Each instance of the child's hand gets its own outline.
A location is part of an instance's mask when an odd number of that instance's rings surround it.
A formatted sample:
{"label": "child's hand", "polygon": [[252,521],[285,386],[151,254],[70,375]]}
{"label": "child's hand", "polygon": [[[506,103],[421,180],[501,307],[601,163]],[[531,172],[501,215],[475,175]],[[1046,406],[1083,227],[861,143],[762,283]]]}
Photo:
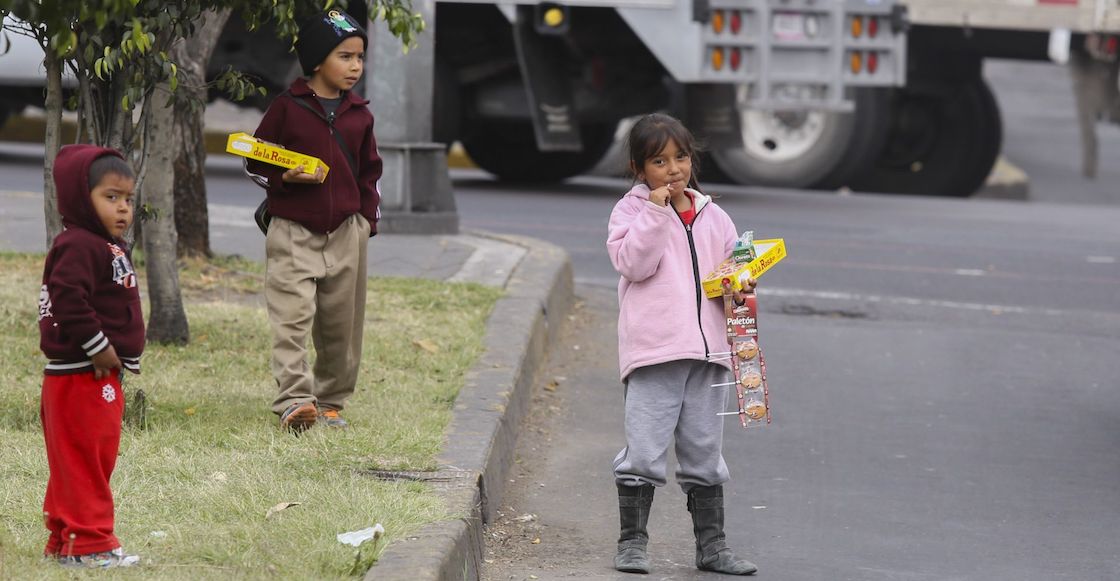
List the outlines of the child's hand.
{"label": "child's hand", "polygon": [[743,287],[741,291],[735,291],[734,300],[737,305],[741,305],[745,303],[747,295],[753,293],[753,292],[757,284],[756,278],[750,277],[741,281]]}
{"label": "child's hand", "polygon": [[318,166],[314,174],[309,174],[304,172],[304,166],[300,165],[286,171],[282,176],[283,182],[306,184],[316,184],[321,183],[325,178],[325,174],[322,167]]}
{"label": "child's hand", "polygon": [[123,366],[117,355],[113,346],[111,345],[104,350],[98,353],[91,358],[94,366],[94,377],[99,380],[109,376],[113,369],[118,369]]}
{"label": "child's hand", "polygon": [[671,185],[665,185],[652,190],[650,194],[650,201],[661,206],[667,206],[672,196]]}

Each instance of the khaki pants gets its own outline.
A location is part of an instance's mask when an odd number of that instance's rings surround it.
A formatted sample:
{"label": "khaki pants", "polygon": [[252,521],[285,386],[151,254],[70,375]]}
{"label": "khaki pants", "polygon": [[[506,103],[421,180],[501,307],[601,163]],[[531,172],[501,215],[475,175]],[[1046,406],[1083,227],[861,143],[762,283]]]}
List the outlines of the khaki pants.
{"label": "khaki pants", "polygon": [[[312,232],[296,222],[276,217],[272,219],[266,238],[266,274],[265,294],[273,341],[271,369],[280,393],[271,408],[278,415],[293,403],[312,402],[324,409],[341,410],[355,389],[361,356],[367,276],[366,256],[370,225],[360,214],[354,214],[329,235]],[[316,353],[314,370],[308,365],[307,337],[310,332]]]}

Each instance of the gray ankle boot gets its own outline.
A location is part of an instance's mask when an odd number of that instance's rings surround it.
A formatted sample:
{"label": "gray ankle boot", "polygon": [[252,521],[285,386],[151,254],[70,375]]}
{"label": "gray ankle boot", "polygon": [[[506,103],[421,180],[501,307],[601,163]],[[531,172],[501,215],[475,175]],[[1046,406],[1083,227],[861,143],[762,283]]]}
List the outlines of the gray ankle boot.
{"label": "gray ankle boot", "polygon": [[687,508],[691,513],[696,541],[696,565],[698,569],[736,575],[748,575],[757,572],[757,567],[748,561],[736,557],[725,541],[723,491],[721,484],[714,486],[696,486],[688,492]]}
{"label": "gray ankle boot", "polygon": [[634,487],[618,484],[618,489],[621,533],[615,558],[615,567],[618,571],[637,573],[650,573],[650,564],[647,552],[648,534],[646,529],[655,488],[648,484]]}

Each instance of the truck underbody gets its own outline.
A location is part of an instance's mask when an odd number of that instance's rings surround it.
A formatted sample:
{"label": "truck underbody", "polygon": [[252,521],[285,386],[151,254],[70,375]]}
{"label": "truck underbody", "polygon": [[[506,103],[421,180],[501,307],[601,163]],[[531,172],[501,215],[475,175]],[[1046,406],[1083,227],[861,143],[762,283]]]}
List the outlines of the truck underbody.
{"label": "truck underbody", "polygon": [[[982,74],[983,58],[1048,60],[1048,31],[915,25],[908,32],[907,81],[903,88],[861,87],[848,89],[853,111],[759,111],[745,106],[744,89],[723,91],[729,107],[738,113],[742,140],[709,139],[712,159],[725,176],[742,184],[821,189],[848,187],[857,190],[967,197],[981,187],[997,160],[1003,142],[999,107]],[[675,81],[611,8],[571,7],[566,15],[570,23],[551,62],[520,63],[511,22],[494,4],[440,3],[437,10],[436,140],[447,142],[459,139],[478,166],[504,179],[547,181],[574,176],[595,165],[611,143],[619,119],[654,110],[666,110],[685,119],[696,115],[688,100],[697,93]],[[535,141],[525,74],[563,75],[571,89],[583,147],[578,151],[547,151]],[[1085,37],[1074,34],[1071,45],[1078,47]]]}
{"label": "truck underbody", "polygon": [[[747,85],[681,82],[663,65],[664,54],[654,54],[620,10],[609,6],[507,5],[442,0],[436,4],[433,139],[444,143],[461,142],[477,165],[503,179],[519,181],[558,181],[584,172],[597,164],[612,145],[620,120],[661,109],[684,119],[708,145],[711,159],[725,177],[743,184],[794,188],[839,189],[967,197],[983,185],[1002,148],[1002,129],[998,104],[982,75],[984,58],[1043,60],[1051,58],[1051,32],[1027,27],[974,27],[949,24],[953,17],[940,3],[915,3],[919,11],[936,9],[926,21],[908,28],[905,47],[905,83],[900,86],[849,86],[843,91],[852,106],[846,111],[752,107]],[[274,95],[299,73],[287,45],[268,28],[247,33],[240,19],[232,17],[215,50],[209,74],[231,67],[253,74]],[[1083,134],[1090,133],[1098,113],[1120,123],[1115,36],[1110,37],[1111,53],[1089,55],[1085,34],[1074,32],[1069,41],[1079,105]],[[8,87],[0,96],[0,117],[30,101],[36,87]],[[542,26],[542,10],[562,9],[552,26]],[[1078,82],[1078,66],[1104,81]],[[979,0],[952,0],[963,6],[988,6]],[[1086,162],[1087,176],[1095,166]]]}

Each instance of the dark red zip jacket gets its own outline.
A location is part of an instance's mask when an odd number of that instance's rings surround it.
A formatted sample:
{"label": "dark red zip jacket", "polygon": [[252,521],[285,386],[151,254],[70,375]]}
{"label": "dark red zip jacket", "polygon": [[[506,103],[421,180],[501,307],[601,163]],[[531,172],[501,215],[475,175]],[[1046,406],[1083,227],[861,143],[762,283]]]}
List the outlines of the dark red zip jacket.
{"label": "dark red zip jacket", "polygon": [[91,357],[112,345],[126,369],[139,374],[141,356],[145,343],[145,329],[139,291],[127,244],[111,236],[100,222],[94,210],[88,185],[89,167],[94,160],[105,155],[121,156],[115,150],[88,145],[70,145],[61,149],[55,161],[54,173],[59,209],[65,230],[56,237],[46,259],[39,299],[40,348],[49,359],[44,372],[51,375],[73,374],[93,370]]}
{"label": "dark red zip jacket", "polygon": [[[295,151],[317,157],[326,163],[330,170],[322,184],[297,184],[283,182],[281,176],[287,169],[254,160],[247,160],[246,171],[256,182],[267,190],[269,211],[272,215],[298,222],[310,230],[321,233],[331,232],[350,216],[360,212],[371,224],[372,233],[376,233],[380,198],[377,184],[382,172],[382,161],[378,153],[373,130],[374,119],[367,106],[369,102],[351,91],[343,93],[344,97],[334,115],[333,126],[347,145],[358,167],[356,173],[349,168],[347,157],[332,133],[324,110],[305,79],[299,78],[293,82],[287,94],[277,96],[263,117],[255,133],[257,137]],[[293,101],[298,98],[316,110],[311,112]]]}

